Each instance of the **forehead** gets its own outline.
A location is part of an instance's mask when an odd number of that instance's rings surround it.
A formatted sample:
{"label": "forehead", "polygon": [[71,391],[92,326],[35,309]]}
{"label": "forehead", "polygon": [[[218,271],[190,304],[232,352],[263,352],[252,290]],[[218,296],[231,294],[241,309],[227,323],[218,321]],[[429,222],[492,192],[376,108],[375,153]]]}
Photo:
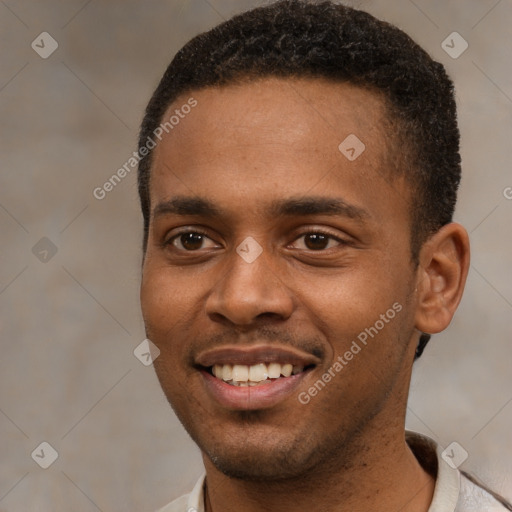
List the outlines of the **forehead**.
{"label": "forehead", "polygon": [[[360,192],[368,199],[382,203],[382,187],[397,190],[398,184],[390,182],[389,173],[391,155],[384,102],[376,93],[348,84],[316,79],[289,79],[267,78],[255,81],[194,91],[177,99],[164,115],[164,122],[192,97],[198,103],[189,113],[180,115],[180,121],[163,137],[154,152],[150,190],[152,207],[174,193],[207,196],[220,201],[224,197],[237,197],[243,205],[255,207],[271,197],[287,195],[297,196],[311,191],[317,193],[338,188],[345,198],[357,205]],[[404,193],[401,189],[399,195],[403,201]]]}

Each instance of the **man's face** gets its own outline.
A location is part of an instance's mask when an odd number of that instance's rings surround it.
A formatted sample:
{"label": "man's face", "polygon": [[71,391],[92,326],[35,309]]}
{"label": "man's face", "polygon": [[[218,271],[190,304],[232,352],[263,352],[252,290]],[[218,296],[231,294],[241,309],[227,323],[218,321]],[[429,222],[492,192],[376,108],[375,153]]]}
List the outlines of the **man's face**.
{"label": "man's face", "polygon": [[[389,172],[393,164],[389,149],[391,135],[385,134],[384,109],[379,96],[356,87],[319,80],[266,79],[256,82],[192,92],[198,104],[155,148],[150,188],[152,214],[143,271],[141,299],[147,335],[161,351],[154,365],[163,390],[180,420],[210,462],[227,474],[241,478],[270,479],[297,476],[350,449],[350,441],[370,427],[381,431],[401,423],[414,350],[415,273],[411,261],[408,187]],[[168,114],[188,101],[188,95],[173,103]],[[364,143],[365,150],[352,135],[340,151],[338,147],[351,133]],[[295,374],[285,376],[292,364]]]}

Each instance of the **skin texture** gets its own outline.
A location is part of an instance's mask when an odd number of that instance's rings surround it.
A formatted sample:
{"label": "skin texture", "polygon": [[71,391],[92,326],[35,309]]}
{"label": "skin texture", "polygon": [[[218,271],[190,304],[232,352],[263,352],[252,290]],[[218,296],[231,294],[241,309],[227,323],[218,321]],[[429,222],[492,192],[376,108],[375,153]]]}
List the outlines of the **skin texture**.
{"label": "skin texture", "polygon": [[[421,332],[437,333],[447,327],[461,298],[469,263],[467,232],[455,222],[444,227],[424,244],[416,267],[410,259],[410,187],[391,173],[393,141],[382,100],[374,93],[346,84],[335,84],[319,79],[269,79],[191,92],[199,104],[162,141],[155,150],[150,187],[152,215],[143,269],[141,301],[147,335],[162,351],[154,365],[163,390],[180,420],[202,451],[207,474],[207,510],[351,511],[376,510],[426,511],[432,497],[434,481],[420,466],[404,440],[405,413],[414,353]],[[301,380],[298,390],[271,407],[254,410],[234,410],[219,404],[209,393],[195,363],[197,356],[209,348],[228,345],[249,347],[263,344],[295,348],[315,357],[318,364]],[[403,307],[306,406],[298,401],[297,394],[307,390],[349,349],[353,340],[397,303]],[[268,206],[273,202],[306,196],[339,199],[365,212],[359,217],[326,214],[276,215]],[[221,216],[167,213],[157,206],[177,196],[206,198],[221,211]],[[367,147],[359,157],[350,162],[337,147],[350,134],[355,134]],[[249,235],[261,245],[262,255],[249,264],[235,250]],[[191,244],[178,235],[182,230],[204,233]],[[317,240],[307,232],[327,233],[330,238]],[[169,112],[188,100],[185,95],[170,106]]]}

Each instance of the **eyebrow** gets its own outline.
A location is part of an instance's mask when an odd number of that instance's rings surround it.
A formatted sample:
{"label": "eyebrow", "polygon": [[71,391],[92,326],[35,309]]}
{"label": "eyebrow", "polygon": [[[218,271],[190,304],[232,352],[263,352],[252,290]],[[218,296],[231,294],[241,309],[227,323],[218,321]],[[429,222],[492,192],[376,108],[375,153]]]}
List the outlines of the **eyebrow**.
{"label": "eyebrow", "polygon": [[362,221],[370,217],[369,212],[362,208],[348,203],[344,200],[340,198],[334,198],[319,196],[305,196],[303,197],[275,201],[271,205],[269,211],[270,215],[275,216],[296,216],[319,215],[343,216]]}
{"label": "eyebrow", "polygon": [[205,199],[198,197],[178,196],[166,201],[157,204],[153,211],[153,217],[164,215],[200,216],[207,217],[222,217],[222,212],[213,203]]}
{"label": "eyebrow", "polygon": [[[340,198],[333,198],[321,196],[302,196],[293,198],[276,200],[271,202],[268,209],[268,215],[272,217],[302,216],[317,215],[344,216],[362,222],[371,217],[369,212],[361,207],[351,204]],[[175,215],[220,218],[228,215],[207,199],[200,197],[177,196],[167,201],[162,202],[156,205],[153,211],[153,218],[164,215]]]}

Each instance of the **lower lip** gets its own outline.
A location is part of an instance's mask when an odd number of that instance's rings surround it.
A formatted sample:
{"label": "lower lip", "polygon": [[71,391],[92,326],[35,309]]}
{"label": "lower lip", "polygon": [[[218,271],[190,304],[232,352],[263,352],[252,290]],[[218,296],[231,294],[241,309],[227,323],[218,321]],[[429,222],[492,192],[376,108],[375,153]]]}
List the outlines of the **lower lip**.
{"label": "lower lip", "polygon": [[211,396],[223,407],[234,410],[253,410],[271,408],[294,393],[310,369],[289,377],[282,377],[274,381],[268,383],[255,386],[237,386],[228,384],[222,380],[215,377],[206,371],[200,370],[202,375],[207,389]]}

